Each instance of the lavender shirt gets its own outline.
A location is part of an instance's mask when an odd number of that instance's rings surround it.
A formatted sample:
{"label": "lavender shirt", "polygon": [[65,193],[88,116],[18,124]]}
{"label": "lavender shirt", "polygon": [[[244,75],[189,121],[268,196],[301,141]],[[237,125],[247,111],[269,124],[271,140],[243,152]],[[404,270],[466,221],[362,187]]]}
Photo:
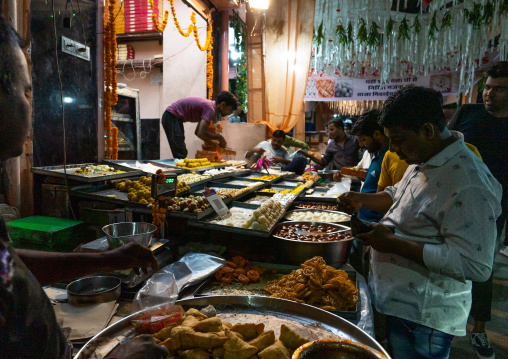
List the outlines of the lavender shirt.
{"label": "lavender shirt", "polygon": [[168,106],[166,110],[179,119],[183,122],[192,122],[197,123],[202,119],[207,122],[211,122],[216,116],[215,111],[215,101],[205,99],[197,97],[188,97],[179,100]]}

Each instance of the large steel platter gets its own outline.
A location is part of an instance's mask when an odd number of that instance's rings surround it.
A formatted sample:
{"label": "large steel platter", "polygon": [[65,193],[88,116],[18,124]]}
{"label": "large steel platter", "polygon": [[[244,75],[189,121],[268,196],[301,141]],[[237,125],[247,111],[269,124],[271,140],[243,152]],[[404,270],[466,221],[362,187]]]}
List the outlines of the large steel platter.
{"label": "large steel platter", "polygon": [[[324,310],[308,305],[282,299],[256,296],[211,296],[181,300],[176,303],[187,309],[191,307],[200,308],[211,304],[215,307],[220,318],[233,324],[240,323],[265,323],[265,330],[273,330],[278,338],[280,324],[287,324],[295,328],[302,334],[312,340],[342,337],[366,345],[383,353],[389,358],[383,347],[364,331],[342,318]],[[91,359],[96,351],[109,345],[111,346],[123,339],[130,339],[136,335],[135,329],[131,322],[132,317],[140,313],[135,313],[106,328],[85,344],[75,357],[75,359]]]}

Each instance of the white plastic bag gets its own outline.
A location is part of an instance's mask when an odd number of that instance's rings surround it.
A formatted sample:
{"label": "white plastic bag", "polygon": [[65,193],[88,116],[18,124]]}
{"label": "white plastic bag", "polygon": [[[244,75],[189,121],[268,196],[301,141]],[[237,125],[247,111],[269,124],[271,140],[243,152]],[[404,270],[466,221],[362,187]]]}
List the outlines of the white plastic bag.
{"label": "white plastic bag", "polygon": [[156,272],[137,293],[132,305],[132,313],[137,312],[144,309],[164,304],[173,304],[176,302],[178,294],[178,290],[173,273],[163,272]]}
{"label": "white plastic bag", "polygon": [[351,178],[342,178],[341,182],[337,182],[332,188],[328,190],[327,195],[327,196],[331,196],[334,195],[337,197],[346,192],[350,191],[351,182]]}

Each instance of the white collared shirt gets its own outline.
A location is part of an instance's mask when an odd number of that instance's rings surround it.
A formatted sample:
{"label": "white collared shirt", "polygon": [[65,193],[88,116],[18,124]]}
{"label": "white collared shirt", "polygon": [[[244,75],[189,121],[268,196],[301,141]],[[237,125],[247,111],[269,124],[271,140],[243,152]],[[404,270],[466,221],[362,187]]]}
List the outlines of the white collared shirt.
{"label": "white collared shirt", "polygon": [[451,131],[456,141],[422,165],[409,166],[402,180],[394,186],[384,189],[393,198],[393,205],[379,223],[395,227],[397,236],[424,244],[423,254],[425,267],[395,254],[371,251],[371,269],[369,285],[373,295],[373,301],[377,309],[382,313],[395,316],[421,324],[455,336],[466,335],[466,324],[471,304],[471,280],[486,281],[491,273],[496,242],[496,219],[501,213],[502,187],[479,158],[465,146],[462,133]]}

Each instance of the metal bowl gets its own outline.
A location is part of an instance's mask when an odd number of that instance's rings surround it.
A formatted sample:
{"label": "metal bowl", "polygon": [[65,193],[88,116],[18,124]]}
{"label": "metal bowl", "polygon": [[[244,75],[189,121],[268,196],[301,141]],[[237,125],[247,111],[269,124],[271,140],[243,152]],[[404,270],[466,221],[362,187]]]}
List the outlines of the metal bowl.
{"label": "metal bowl", "polygon": [[319,359],[323,358],[332,359],[385,359],[388,357],[373,348],[366,345],[347,340],[335,339],[326,339],[306,343],[297,349],[293,354],[292,359]]}
{"label": "metal bowl", "polygon": [[114,249],[122,246],[130,242],[136,242],[144,246],[148,246],[157,228],[156,226],[150,223],[140,222],[123,222],[106,225],[102,229],[106,235],[108,243],[110,249]]}
{"label": "metal bowl", "polygon": [[119,278],[112,276],[91,276],[74,281],[67,285],[66,289],[67,289],[68,302],[73,305],[99,303],[108,302],[117,300],[120,296],[121,292],[121,281]]}
{"label": "metal bowl", "polygon": [[[353,238],[339,241],[323,242],[311,242],[288,239],[274,235],[272,237],[279,239],[278,247],[281,253],[286,260],[292,264],[299,265],[307,260],[319,255],[325,260],[327,264],[336,267],[341,267],[347,262],[353,241]],[[285,222],[277,224],[273,230],[274,234],[281,226],[292,224],[321,225],[325,224],[329,226],[337,227],[337,231],[346,231],[351,229],[345,226],[329,223],[305,222],[296,222]]]}
{"label": "metal bowl", "polygon": [[329,213],[340,214],[345,216],[349,219],[343,221],[335,222],[322,222],[325,223],[338,223],[346,225],[350,225],[350,215],[346,213],[337,211],[330,210],[312,209],[307,209],[303,208],[305,209],[297,209],[289,211],[288,210],[284,216],[284,220],[293,222],[294,220],[287,218],[290,215],[294,213],[305,212],[312,212]]}

